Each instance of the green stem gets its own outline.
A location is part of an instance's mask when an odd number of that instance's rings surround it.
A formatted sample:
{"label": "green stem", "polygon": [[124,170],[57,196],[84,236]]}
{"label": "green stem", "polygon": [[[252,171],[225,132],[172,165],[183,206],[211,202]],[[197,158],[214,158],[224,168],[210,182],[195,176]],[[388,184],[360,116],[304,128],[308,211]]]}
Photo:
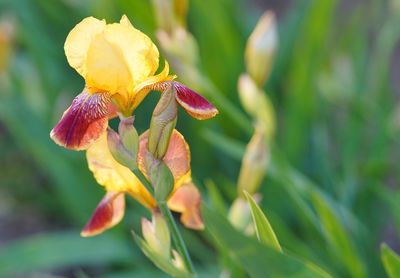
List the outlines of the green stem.
{"label": "green stem", "polygon": [[186,267],[190,273],[194,274],[195,272],[194,267],[187,249],[181,234],[170,210],[169,209],[166,202],[159,202],[158,204],[160,209],[168,224],[174,242],[178,252],[183,258]]}

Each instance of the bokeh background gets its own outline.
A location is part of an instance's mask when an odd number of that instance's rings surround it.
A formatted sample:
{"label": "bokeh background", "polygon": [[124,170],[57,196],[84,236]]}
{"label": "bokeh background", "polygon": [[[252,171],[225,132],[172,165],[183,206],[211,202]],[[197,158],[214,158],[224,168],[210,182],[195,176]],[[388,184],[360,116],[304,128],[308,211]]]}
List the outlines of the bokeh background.
{"label": "bokeh background", "polygon": [[[292,253],[312,260],[331,272],[342,277],[385,277],[380,257],[380,243],[385,242],[395,250],[400,251],[399,137],[400,133],[400,1],[336,0],[235,0],[191,0],[189,4],[188,29],[198,41],[202,72],[211,79],[220,94],[244,116],[244,122],[238,122],[223,113],[211,121],[197,122],[180,112],[178,126],[191,146],[193,175],[208,204],[216,193],[227,207],[235,197],[237,178],[244,146],[250,140],[252,125],[238,101],[237,78],[245,70],[243,54],[247,38],[264,10],[271,9],[278,16],[279,46],[270,79],[264,88],[276,109],[278,129],[273,148],[274,160],[260,190],[263,196],[261,204],[266,211],[282,245]],[[70,29],[84,17],[93,16],[115,22],[125,13],[135,26],[156,41],[157,26],[151,0],[82,1],[74,0],[0,0],[0,277],[163,277],[162,273],[153,266],[135,245],[129,232],[132,227],[138,230],[140,217],[149,214],[132,200],[123,224],[100,236],[88,239],[80,238],[79,233],[103,194],[87,168],[84,153],[67,151],[55,145],[49,138],[49,132],[73,98],[83,87],[83,80],[67,63],[63,50],[63,43]],[[220,267],[216,250],[201,233],[185,231],[184,235],[201,274],[217,277]],[[150,112],[158,96],[154,94],[148,97],[136,113],[138,131],[148,128]],[[202,92],[212,100],[214,92]]]}

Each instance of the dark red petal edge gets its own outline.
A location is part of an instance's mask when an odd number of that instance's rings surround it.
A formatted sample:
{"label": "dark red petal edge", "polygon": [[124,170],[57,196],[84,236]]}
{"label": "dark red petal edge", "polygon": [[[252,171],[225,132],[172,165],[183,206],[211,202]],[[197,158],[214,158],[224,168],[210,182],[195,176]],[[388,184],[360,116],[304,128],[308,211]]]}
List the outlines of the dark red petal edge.
{"label": "dark red petal edge", "polygon": [[81,236],[86,237],[93,236],[97,235],[119,223],[123,217],[125,208],[125,198],[124,193],[112,192],[108,192],[101,201],[95,210],[91,218],[85,226],[81,233]]}
{"label": "dark red petal edge", "polygon": [[79,150],[87,149],[91,143],[98,139],[107,128],[108,120],[115,112],[114,106],[111,100],[111,96],[106,93],[102,93],[90,94],[85,90],[74,99],[71,105],[51,132],[50,137],[58,144],[68,149]]}
{"label": "dark red petal edge", "polygon": [[197,119],[202,120],[208,119],[213,117],[218,114],[218,111],[214,105],[210,103],[207,99],[200,95],[184,85],[178,82],[174,82],[174,86],[176,90],[176,99],[179,104],[185,109],[188,114]]}

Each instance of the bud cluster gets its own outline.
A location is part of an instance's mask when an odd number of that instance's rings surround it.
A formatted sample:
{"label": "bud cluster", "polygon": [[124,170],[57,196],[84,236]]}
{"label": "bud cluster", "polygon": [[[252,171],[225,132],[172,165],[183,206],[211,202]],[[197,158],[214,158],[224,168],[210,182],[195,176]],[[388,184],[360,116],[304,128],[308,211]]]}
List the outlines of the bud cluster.
{"label": "bud cluster", "polygon": [[251,226],[251,218],[249,205],[244,196],[244,190],[252,195],[256,194],[258,202],[261,197],[257,192],[262,183],[264,177],[266,173],[270,155],[270,144],[275,132],[275,114],[272,104],[267,95],[262,88],[269,78],[277,45],[277,34],[274,14],[270,12],[266,12],[261,18],[249,38],[247,42],[245,53],[245,61],[247,72],[241,75],[238,81],[238,87],[239,97],[244,109],[253,119],[255,127],[255,131],[251,139],[246,148],[239,174],[238,181],[238,196],[232,205],[229,212],[229,220],[237,229],[248,232]]}

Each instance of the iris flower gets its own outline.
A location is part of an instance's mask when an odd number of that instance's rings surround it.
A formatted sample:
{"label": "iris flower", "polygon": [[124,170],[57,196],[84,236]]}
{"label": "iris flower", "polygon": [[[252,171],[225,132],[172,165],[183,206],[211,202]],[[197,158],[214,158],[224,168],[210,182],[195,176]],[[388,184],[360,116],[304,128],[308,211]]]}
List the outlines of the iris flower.
{"label": "iris flower", "polygon": [[[85,79],[85,88],[73,101],[71,105],[64,113],[61,119],[51,132],[50,136],[58,144],[66,148],[76,150],[86,150],[88,165],[98,183],[103,186],[107,192],[97,207],[92,217],[82,231],[82,236],[92,236],[98,234],[120,222],[124,214],[126,193],[150,210],[157,210],[157,204],[151,195],[130,170],[117,162],[110,153],[107,142],[108,119],[116,116],[116,112],[129,117],[151,90],[163,91],[172,84],[176,92],[176,101],[195,119],[209,119],[218,113],[215,107],[204,98],[184,85],[173,80],[175,76],[169,74],[169,66],[166,61],[163,70],[156,75],[159,65],[159,52],[149,37],[133,27],[125,14],[118,23],[108,24],[103,20],[90,17],[84,19],[72,29],[67,38],[64,47],[68,63]],[[191,178],[189,147],[180,133],[174,129],[167,152],[163,160],[170,169],[174,177],[174,188],[168,201],[170,209],[182,213],[181,220],[184,225],[190,228],[201,229],[203,225],[199,210],[201,197]],[[148,132],[141,135],[138,157],[138,167],[146,175],[143,159],[147,151]]]}
{"label": "iris flower", "polygon": [[[155,74],[159,67],[159,54],[158,50],[149,37],[133,27],[128,19],[124,14],[119,23],[107,24],[104,20],[100,20],[90,17],[84,19],[72,29],[67,38],[64,47],[68,63],[85,79],[85,86],[82,92],[76,97],[59,122],[51,132],[50,136],[58,144],[64,147],[75,150],[85,150],[106,131],[108,124],[108,119],[114,117],[117,111],[129,117],[135,109],[152,89],[162,90],[176,77],[169,74],[169,65],[165,61],[165,67],[159,74]],[[189,114],[198,119],[206,119],[214,116],[218,113],[214,106],[201,96],[178,82],[173,82],[176,92],[176,98],[178,102]]]}

